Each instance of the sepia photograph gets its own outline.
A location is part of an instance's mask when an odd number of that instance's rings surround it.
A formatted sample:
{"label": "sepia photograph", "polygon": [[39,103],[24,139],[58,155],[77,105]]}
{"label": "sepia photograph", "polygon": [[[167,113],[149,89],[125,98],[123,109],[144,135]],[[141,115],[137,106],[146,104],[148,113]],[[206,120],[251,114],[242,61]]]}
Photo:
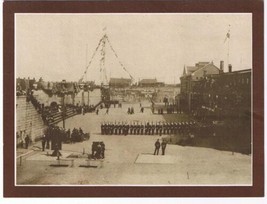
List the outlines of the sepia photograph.
{"label": "sepia photograph", "polygon": [[253,186],[253,131],[252,40],[252,13],[85,13],[15,13],[14,26],[15,123],[14,148],[15,186]]}

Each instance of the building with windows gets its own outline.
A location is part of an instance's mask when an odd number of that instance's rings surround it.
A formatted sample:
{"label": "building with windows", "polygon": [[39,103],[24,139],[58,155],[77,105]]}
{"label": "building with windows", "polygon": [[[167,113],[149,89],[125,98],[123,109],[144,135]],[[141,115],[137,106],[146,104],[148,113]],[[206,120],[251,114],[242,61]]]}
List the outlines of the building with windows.
{"label": "building with windows", "polygon": [[[227,118],[246,120],[251,117],[251,69],[236,71],[232,71],[232,67],[230,64],[228,72],[224,72],[223,67],[223,62],[220,62],[220,70],[212,64],[207,64],[201,63],[200,67],[192,69],[190,66],[186,74],[185,71],[181,79],[181,92],[177,98],[177,102],[181,111],[191,113],[202,119],[208,118],[214,120],[223,120]],[[203,74],[197,73],[198,71]]]}
{"label": "building with windows", "polygon": [[139,86],[142,87],[160,87],[166,85],[162,82],[158,82],[157,79],[143,79],[139,82]]}
{"label": "building with windows", "polygon": [[199,62],[194,65],[196,66],[190,66],[184,67],[184,71],[182,76],[180,77],[181,85],[181,92],[182,94],[186,94],[191,92],[193,91],[195,86],[198,86],[199,82],[207,76],[213,74],[218,74],[220,73],[220,69],[213,64],[213,62]]}
{"label": "building with windows", "polygon": [[130,87],[132,82],[132,80],[128,78],[110,78],[109,86],[115,88],[121,88]]}

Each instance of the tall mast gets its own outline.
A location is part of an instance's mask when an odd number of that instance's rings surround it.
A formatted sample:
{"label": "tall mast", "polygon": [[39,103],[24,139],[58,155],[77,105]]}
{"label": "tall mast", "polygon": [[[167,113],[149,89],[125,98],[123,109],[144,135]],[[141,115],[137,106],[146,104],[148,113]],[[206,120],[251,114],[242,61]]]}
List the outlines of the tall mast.
{"label": "tall mast", "polygon": [[[100,65],[100,69],[101,75],[100,73],[101,81],[102,85],[107,85],[108,83],[107,75],[105,65],[105,61],[106,49],[105,51],[106,45],[107,37],[106,33],[105,33],[102,39],[101,44],[101,52],[100,50],[101,54]],[[104,31],[106,31],[106,28],[104,28]]]}
{"label": "tall mast", "polygon": [[[87,66],[88,56],[88,44],[86,44],[86,59],[85,68]],[[87,72],[85,75],[85,80],[87,83]]]}

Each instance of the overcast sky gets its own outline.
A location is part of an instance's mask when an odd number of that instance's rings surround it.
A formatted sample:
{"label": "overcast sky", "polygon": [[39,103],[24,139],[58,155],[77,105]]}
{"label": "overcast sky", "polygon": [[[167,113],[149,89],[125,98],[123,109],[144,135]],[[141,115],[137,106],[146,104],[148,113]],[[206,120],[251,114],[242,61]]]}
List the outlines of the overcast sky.
{"label": "overcast sky", "polygon": [[[117,53],[120,60],[137,81],[143,78],[156,78],[167,83],[180,83],[179,78],[182,74],[184,65],[190,66],[199,61],[212,61],[219,67],[220,60],[224,60],[226,71],[227,55],[227,42],[223,43],[230,23],[231,33],[229,44],[230,58],[229,62],[233,65],[233,70],[238,70],[252,68],[252,14],[129,14],[101,14],[96,15],[86,14],[76,14],[72,15],[54,14],[16,14],[16,69],[17,77],[42,77],[47,81],[58,81],[64,79],[71,81],[79,81],[91,57],[104,33],[103,28],[107,27],[106,32],[113,47]],[[106,50],[106,68],[108,77],[128,77],[127,73],[123,70],[107,45]],[[95,57],[89,69],[87,76],[88,80],[100,81],[100,54],[98,53]]]}

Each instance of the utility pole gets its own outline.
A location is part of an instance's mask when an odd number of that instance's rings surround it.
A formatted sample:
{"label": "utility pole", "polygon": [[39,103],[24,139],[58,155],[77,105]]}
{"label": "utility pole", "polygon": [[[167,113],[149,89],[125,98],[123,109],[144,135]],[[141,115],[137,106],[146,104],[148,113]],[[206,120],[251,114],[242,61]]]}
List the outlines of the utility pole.
{"label": "utility pole", "polygon": [[63,93],[62,100],[62,114],[63,128],[65,131],[65,116],[66,112],[65,107],[65,94],[63,91],[62,95]]}

